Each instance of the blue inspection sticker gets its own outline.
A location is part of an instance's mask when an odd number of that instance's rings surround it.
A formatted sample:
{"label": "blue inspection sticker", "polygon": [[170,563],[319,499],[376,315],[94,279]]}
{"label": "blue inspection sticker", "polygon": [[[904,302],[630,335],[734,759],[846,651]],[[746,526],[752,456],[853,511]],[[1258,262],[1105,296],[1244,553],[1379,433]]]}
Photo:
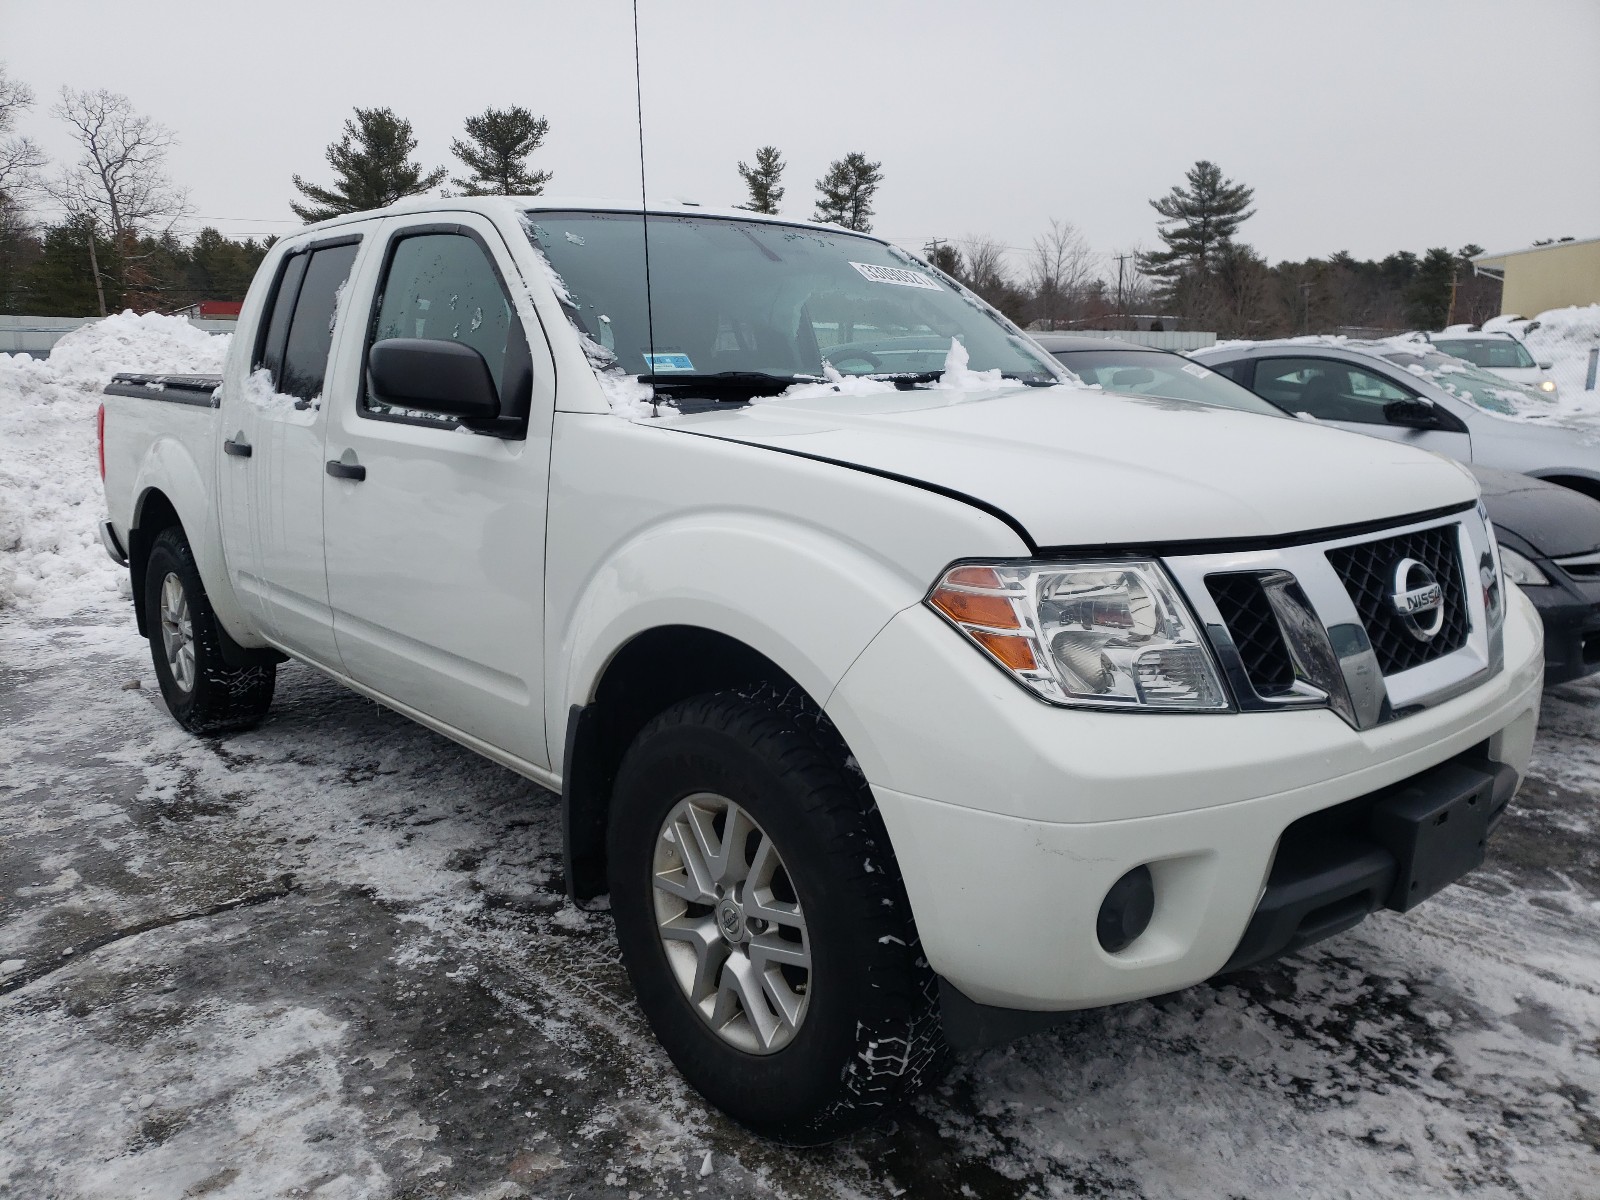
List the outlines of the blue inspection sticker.
{"label": "blue inspection sticker", "polygon": [[645,361],[653,373],[686,372],[693,372],[695,369],[688,355],[681,353],[644,354]]}

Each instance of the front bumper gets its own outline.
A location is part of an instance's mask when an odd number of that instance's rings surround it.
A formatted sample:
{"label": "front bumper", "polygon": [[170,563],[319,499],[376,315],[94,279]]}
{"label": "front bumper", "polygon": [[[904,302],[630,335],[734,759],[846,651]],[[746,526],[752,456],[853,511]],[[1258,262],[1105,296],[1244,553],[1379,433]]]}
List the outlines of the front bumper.
{"label": "front bumper", "polygon": [[[1085,1008],[1177,990],[1217,974],[1233,958],[1261,901],[1283,832],[1302,816],[1380,791],[1480,747],[1485,760],[1524,775],[1537,725],[1542,674],[1541,628],[1530,603],[1512,600],[1505,626],[1505,668],[1489,681],[1436,707],[1360,732],[1329,711],[1209,715],[1089,712],[1052,708],[1028,696],[921,607],[898,614],[853,665],[826,705],[870,782],[896,853],[928,961],[965,998],[981,1005],[1045,1012]],[[1102,950],[1095,933],[1095,914],[1113,882],[1143,863],[1155,881],[1155,910],[1145,934],[1117,953]]]}

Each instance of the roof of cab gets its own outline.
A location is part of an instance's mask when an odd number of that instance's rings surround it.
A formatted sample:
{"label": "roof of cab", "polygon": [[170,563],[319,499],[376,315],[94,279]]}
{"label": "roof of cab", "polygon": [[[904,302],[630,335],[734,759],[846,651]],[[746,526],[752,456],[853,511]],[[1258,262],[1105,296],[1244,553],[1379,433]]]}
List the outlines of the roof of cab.
{"label": "roof of cab", "polygon": [[[641,211],[639,201],[613,198],[540,195],[442,198],[425,196],[404,199],[384,208],[340,215],[292,232],[288,237],[331,229],[355,222],[381,217],[434,212],[477,212],[492,216],[517,216],[528,211],[579,211],[633,213]],[[730,218],[804,228],[831,233],[855,233],[840,226],[753,212],[744,209],[703,206],[691,201],[650,201],[646,210],[649,215]],[[880,241],[885,240],[869,234],[854,234]]]}

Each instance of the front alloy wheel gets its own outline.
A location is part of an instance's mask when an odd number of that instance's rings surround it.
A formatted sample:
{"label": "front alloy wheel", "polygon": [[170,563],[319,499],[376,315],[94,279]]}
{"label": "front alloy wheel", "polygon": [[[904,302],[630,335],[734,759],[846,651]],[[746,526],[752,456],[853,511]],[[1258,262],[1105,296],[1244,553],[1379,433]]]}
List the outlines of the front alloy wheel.
{"label": "front alloy wheel", "polygon": [[653,882],[658,932],[669,964],[686,997],[718,1036],[745,1053],[769,1054],[787,1047],[804,1021],[811,996],[811,956],[804,915],[782,858],[770,836],[749,814],[728,798],[704,791],[681,800],[664,820],[656,841]]}
{"label": "front alloy wheel", "polygon": [[813,1145],[859,1128],[936,1076],[945,1058],[933,974],[923,956],[888,839],[863,777],[847,765],[848,751],[825,715],[789,690],[754,684],[745,690],[695,696],[669,707],[641,728],[618,766],[607,823],[607,872],[619,946],[643,1012],[684,1078],[724,1111],[764,1135]]}

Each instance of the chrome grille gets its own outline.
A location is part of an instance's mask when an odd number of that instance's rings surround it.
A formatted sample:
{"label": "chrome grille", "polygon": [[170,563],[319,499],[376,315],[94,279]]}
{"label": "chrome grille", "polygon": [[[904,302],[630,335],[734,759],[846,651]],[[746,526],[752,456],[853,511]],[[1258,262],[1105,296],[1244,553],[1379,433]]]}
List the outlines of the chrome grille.
{"label": "chrome grille", "polygon": [[[1431,662],[1465,646],[1470,626],[1456,525],[1446,525],[1327,551],[1327,558],[1346,587],[1364,625],[1383,674],[1387,676]],[[1431,569],[1443,592],[1444,623],[1437,635],[1421,641],[1408,630],[1393,605],[1396,566],[1409,557]]]}
{"label": "chrome grille", "polygon": [[1295,681],[1294,667],[1280,627],[1262,585],[1262,577],[1255,573],[1209,575],[1205,581],[1257,695],[1270,696],[1287,692]]}

